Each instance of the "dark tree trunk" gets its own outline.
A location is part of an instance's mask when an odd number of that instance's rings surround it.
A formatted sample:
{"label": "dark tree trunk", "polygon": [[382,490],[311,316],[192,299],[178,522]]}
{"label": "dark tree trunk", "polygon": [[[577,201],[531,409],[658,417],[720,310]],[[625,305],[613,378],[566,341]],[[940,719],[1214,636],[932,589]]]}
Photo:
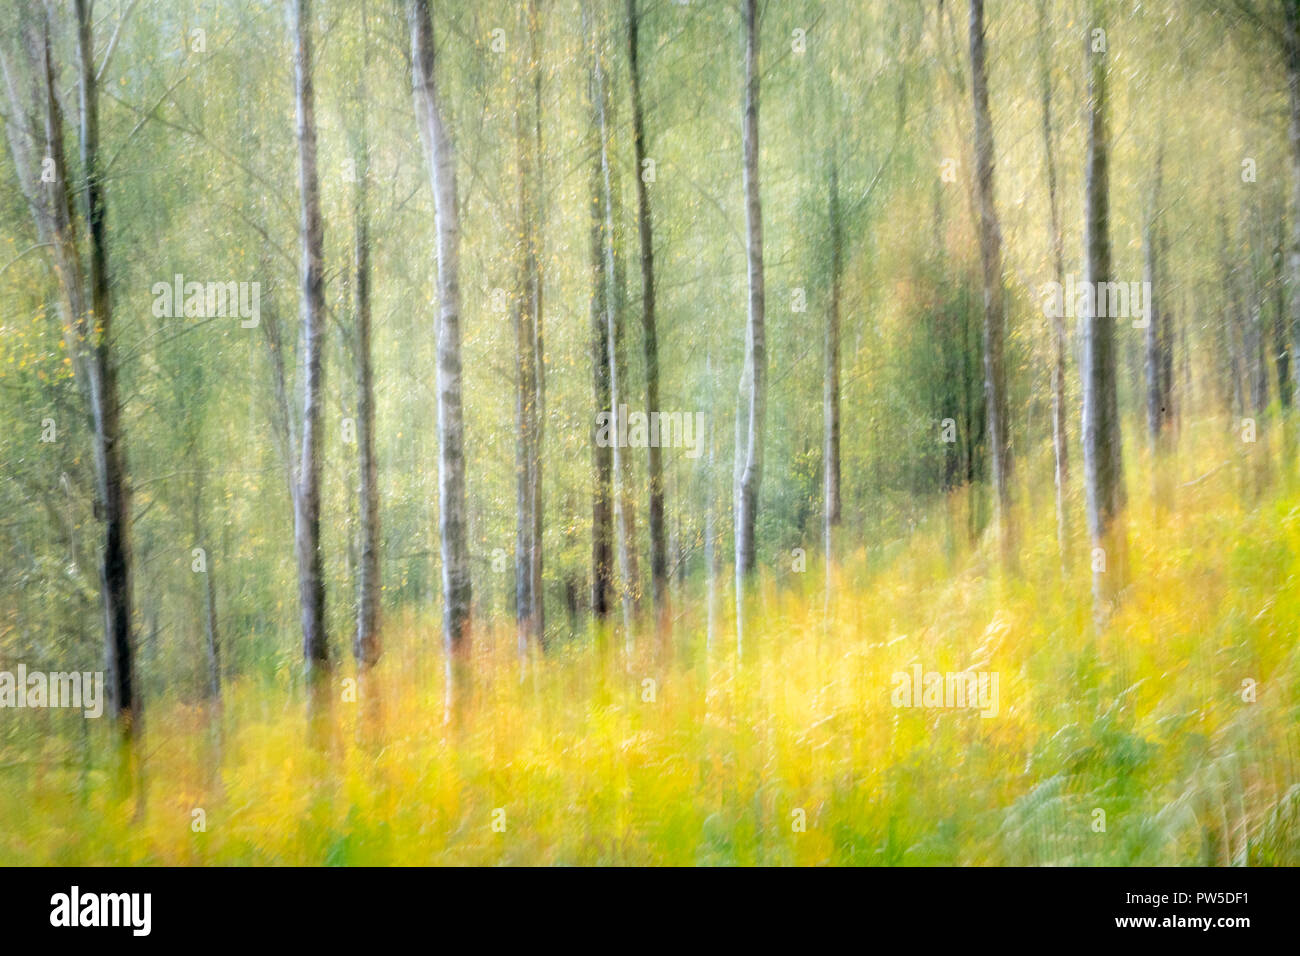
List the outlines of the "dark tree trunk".
{"label": "dark tree trunk", "polygon": [[713,398],[711,352],[706,352],[706,379],[710,388],[710,409],[706,428],[707,462],[703,481],[705,501],[704,553],[706,582],[706,654],[711,654],[715,646],[717,629],[717,576],[718,570],[717,547],[717,526],[718,516],[717,497],[715,493],[716,473],[716,445],[715,432],[716,404]]}
{"label": "dark tree trunk", "polygon": [[542,589],[542,553],[543,513],[541,452],[544,412],[544,384],[542,314],[542,281],[540,256],[541,164],[540,65],[537,47],[540,27],[536,2],[530,0],[524,12],[530,43],[527,87],[521,83],[520,90],[531,88],[532,130],[526,123],[529,111],[522,94],[515,115],[519,236],[519,288],[515,299],[514,322],[516,337],[516,613],[520,656],[526,656],[529,644],[544,644],[544,597]]}
{"label": "dark tree trunk", "polygon": [[[606,344],[610,373],[610,399],[612,412],[618,415],[627,395],[627,371],[624,342],[624,319],[626,292],[625,261],[620,252],[620,223],[619,188],[612,156],[613,120],[599,29],[593,28],[593,56],[602,176],[602,202],[605,220]],[[629,653],[633,647],[635,611],[639,588],[636,541],[635,504],[632,493],[630,469],[626,454],[617,438],[617,417],[612,452],[617,553],[620,575],[625,643]]]}
{"label": "dark tree trunk", "polygon": [[527,0],[528,32],[530,40],[533,124],[531,201],[530,207],[528,267],[531,275],[530,280],[535,394],[530,469],[532,477],[530,508],[533,522],[530,574],[530,591],[533,600],[531,629],[540,647],[546,648],[545,594],[543,586],[544,518],[543,450],[546,413],[545,386],[543,239],[544,214],[543,149],[541,99],[542,83],[540,44],[541,28],[538,0]]}
{"label": "dark tree trunk", "polygon": [[[1163,402],[1162,421],[1167,447],[1176,447],[1178,426],[1177,411],[1180,399],[1180,390],[1175,379],[1175,345],[1177,338],[1176,314],[1169,304],[1169,298],[1166,294],[1160,301],[1160,335],[1157,343]],[[1157,246],[1159,262],[1164,263],[1169,262],[1169,234],[1162,226],[1158,231],[1159,241]]]}
{"label": "dark tree trunk", "polygon": [[1251,253],[1247,266],[1248,273],[1247,304],[1244,319],[1244,340],[1249,383],[1251,412],[1256,422],[1256,442],[1253,449],[1254,467],[1254,491],[1257,497],[1262,494],[1271,480],[1271,455],[1268,431],[1269,387],[1268,338],[1265,319],[1265,277],[1267,272],[1264,260],[1266,244],[1262,213],[1256,205],[1249,214],[1251,226],[1249,230]]}
{"label": "dark tree trunk", "polygon": [[[611,405],[610,356],[606,334],[607,284],[605,268],[605,253],[607,241],[602,195],[603,176],[597,77],[593,64],[589,81],[595,136],[591,188],[591,348],[594,407],[596,416],[614,411]],[[614,576],[612,497],[612,446],[596,441],[600,428],[598,418],[593,416],[592,433],[592,511],[591,606],[593,615],[600,620],[606,619],[612,608]],[[584,7],[584,18],[589,34],[595,37],[588,10]],[[611,435],[616,436],[611,422]]]}
{"label": "dark tree trunk", "polygon": [[[357,617],[353,646],[354,657],[360,667],[374,666],[382,651],[379,634],[381,602],[380,553],[380,531],[375,443],[375,417],[371,338],[371,275],[368,190],[369,167],[366,122],[366,87],[363,73],[358,85],[357,121],[359,125],[354,157],[356,180],[353,201],[355,231],[353,252],[354,266],[354,305],[356,325],[355,366],[357,397],[357,433],[359,481],[360,555],[358,574]],[[361,41],[368,47],[362,56],[367,69],[369,64],[368,34]]]}
{"label": "dark tree trunk", "polygon": [[[1290,291],[1290,338],[1292,354],[1300,355],[1300,1],[1286,0],[1284,4],[1285,40],[1285,56],[1289,97],[1289,136],[1292,189],[1290,207],[1291,234],[1287,259]],[[1294,403],[1300,407],[1300,374],[1292,377]]]}
{"label": "dark tree trunk", "polygon": [[316,681],[329,669],[328,643],[325,631],[325,590],[320,535],[320,461],[324,328],[323,228],[320,208],[314,103],[310,0],[289,0],[294,48],[294,73],[301,208],[300,231],[301,261],[300,270],[302,335],[305,346],[300,460],[295,507],[295,535],[304,655],[308,679]]}
{"label": "dark tree trunk", "polygon": [[[128,730],[133,730],[135,704],[133,656],[130,533],[131,527],[130,496],[116,367],[111,351],[112,313],[107,255],[106,205],[99,154],[98,88],[94,60],[94,43],[89,0],[75,0],[79,65],[81,162],[85,185],[85,213],[87,220],[87,279],[90,309],[86,326],[91,354],[88,363],[99,507],[105,530],[101,564],[101,589],[105,607],[107,667],[113,709]],[[57,94],[51,82],[49,94],[52,99]]]}
{"label": "dark tree trunk", "polygon": [[[31,103],[23,104],[6,61],[4,73],[10,109],[5,128],[16,172],[42,246],[46,248],[59,285],[63,334],[81,394],[87,405],[93,438],[95,477],[95,518],[104,524],[99,569],[110,711],[117,717],[123,742],[130,742],[138,726],[138,704],[134,686],[132,615],[131,498],[115,363],[111,349],[113,316],[109,280],[105,197],[99,153],[98,88],[93,49],[93,29],[88,0],[77,0],[74,6],[80,104],[79,131],[87,240],[84,262],[78,239],[63,131],[63,114],[52,55],[55,5],[23,8],[22,19],[31,74]],[[37,180],[35,173],[48,157],[56,173],[51,181]]]}
{"label": "dark tree trunk", "polygon": [[533,506],[536,477],[533,472],[535,454],[532,443],[536,433],[537,395],[535,345],[532,252],[527,138],[524,130],[523,109],[516,109],[515,124],[518,169],[517,174],[518,197],[517,212],[520,243],[519,284],[513,307],[513,324],[516,342],[515,355],[515,409],[516,431],[515,465],[516,487],[515,601],[518,648],[521,659],[526,658],[529,645],[536,641],[533,584],[533,554],[536,547]]}
{"label": "dark tree trunk", "polygon": [[1292,400],[1290,337],[1288,331],[1290,322],[1287,307],[1285,216],[1278,213],[1276,221],[1278,233],[1273,259],[1274,318],[1272,347],[1277,376],[1280,407],[1284,413],[1291,408]]}
{"label": "dark tree trunk", "polygon": [[1163,304],[1163,279],[1162,275],[1160,205],[1163,149],[1157,153],[1149,210],[1143,232],[1144,281],[1150,291],[1146,302],[1147,312],[1147,325],[1144,331],[1144,371],[1146,383],[1146,411],[1148,438],[1153,454],[1162,450],[1162,436],[1167,421],[1168,403],[1163,354],[1166,334]]}
{"label": "dark tree trunk", "polygon": [[1239,421],[1251,413],[1247,383],[1248,369],[1245,339],[1243,294],[1241,268],[1230,255],[1231,240],[1226,218],[1223,223],[1222,265],[1224,270],[1224,287],[1226,291],[1224,322],[1228,345],[1229,389],[1234,419]]}
{"label": "dark tree trunk", "polygon": [[985,398],[991,461],[991,474],[1001,550],[1004,564],[1015,564],[1015,537],[1012,519],[1012,461],[1010,448],[1005,360],[1005,318],[1003,302],[1001,236],[994,201],[994,146],[989,105],[983,12],[983,0],[971,0],[969,17],[979,231],[984,294],[983,352]]}
{"label": "dark tree trunk", "polygon": [[200,463],[194,481],[192,504],[192,525],[195,544],[204,550],[203,590],[204,622],[204,642],[209,674],[208,693],[213,700],[220,701],[222,686],[219,643],[217,625],[215,589],[215,555],[206,536],[203,518],[203,508],[204,474]]}
{"label": "dark tree trunk", "polygon": [[840,357],[841,292],[842,270],[842,229],[838,177],[838,157],[833,154],[829,166],[828,220],[830,239],[830,285],[823,353],[823,532],[829,591],[829,568],[834,556],[834,530],[841,522],[840,395],[841,362]]}
{"label": "dark tree trunk", "polygon": [[[1069,469],[1065,388],[1067,339],[1064,316],[1053,317],[1053,356],[1051,374],[1055,501],[1058,548],[1063,568],[1069,569],[1069,521],[1066,499],[1068,493]],[[1051,32],[1049,25],[1047,0],[1039,0],[1039,42],[1045,170],[1048,192],[1054,278],[1059,287],[1064,281],[1064,263],[1063,238],[1058,198],[1052,104],[1051,58],[1048,42]]]}
{"label": "dark tree trunk", "polygon": [[220,699],[222,690],[221,661],[217,625],[215,587],[215,567],[210,553],[209,555],[208,572],[205,576],[205,632],[210,678],[210,690],[213,698]]}
{"label": "dark tree trunk", "polygon": [[767,371],[762,219],[758,162],[759,158],[758,123],[760,89],[758,12],[756,0],[743,0],[743,15],[745,38],[745,88],[743,118],[744,190],[745,194],[748,289],[748,313],[745,362],[740,394],[741,403],[737,431],[738,478],[735,493],[735,528],[737,635],[737,655],[743,659],[745,643],[744,605],[746,592],[756,569],[756,522],[764,457],[764,431],[767,390]]}
{"label": "dark tree trunk", "polygon": [[[1126,503],[1120,426],[1117,404],[1115,318],[1097,316],[1096,295],[1091,306],[1082,317],[1081,377],[1083,384],[1082,430],[1088,526],[1094,552],[1093,592],[1097,615],[1102,618],[1124,584],[1126,576],[1127,543],[1121,515]],[[1109,235],[1109,150],[1106,91],[1107,69],[1105,52],[1095,52],[1087,46],[1087,139],[1085,217],[1086,280],[1095,291],[1111,278],[1111,251]],[[1100,4],[1095,4],[1089,30],[1103,27],[1098,14]]]}
{"label": "dark tree trunk", "polygon": [[[657,338],[653,235],[649,191],[644,176],[643,164],[647,151],[639,61],[639,19],[637,0],[627,0],[629,65],[634,149],[638,205],[638,222],[643,303],[642,319],[646,388],[646,413],[660,412],[658,343]],[[663,467],[661,447],[652,442],[648,450],[649,497],[648,514],[651,554],[652,596],[658,630],[662,641],[667,638],[667,623],[670,617]]]}

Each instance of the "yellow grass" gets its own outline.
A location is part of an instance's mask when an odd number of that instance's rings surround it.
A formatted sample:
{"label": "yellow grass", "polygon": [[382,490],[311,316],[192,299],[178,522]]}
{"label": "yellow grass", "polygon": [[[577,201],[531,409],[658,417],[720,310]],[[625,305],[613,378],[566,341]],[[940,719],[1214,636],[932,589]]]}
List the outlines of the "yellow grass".
{"label": "yellow grass", "polygon": [[[991,574],[991,544],[964,545],[957,499],[903,543],[881,572],[866,572],[866,543],[849,541],[827,616],[822,567],[768,569],[752,609],[753,655],[737,666],[729,592],[720,594],[716,647],[706,649],[702,583],[693,583],[677,622],[674,660],[658,660],[645,636],[628,664],[619,634],[581,635],[520,673],[511,626],[476,633],[473,694],[452,726],[443,723],[442,668],[436,616],[390,615],[383,660],[356,703],[346,699],[351,664],[336,674],[328,742],[309,746],[302,696],[289,684],[230,683],[223,715],[176,700],[151,701],[142,749],[144,796],[120,797],[105,758],[107,729],[36,715],[24,757],[0,769],[0,862],[8,864],[1208,864],[1300,862],[1297,773],[1300,493],[1278,474],[1257,497],[1239,447],[1204,437],[1206,425],[1174,463],[1173,510],[1152,505],[1148,465],[1130,453],[1129,532],[1132,579],[1121,606],[1099,633],[1091,625],[1090,581],[1077,499],[1073,568],[1061,576],[1049,493],[1025,499],[1021,577]],[[928,671],[980,670],[999,674],[999,710],[987,719],[971,709],[904,709],[892,705],[893,675],[918,662]],[[1255,701],[1243,700],[1244,681],[1256,681]],[[1185,486],[1231,456],[1235,463]]]}

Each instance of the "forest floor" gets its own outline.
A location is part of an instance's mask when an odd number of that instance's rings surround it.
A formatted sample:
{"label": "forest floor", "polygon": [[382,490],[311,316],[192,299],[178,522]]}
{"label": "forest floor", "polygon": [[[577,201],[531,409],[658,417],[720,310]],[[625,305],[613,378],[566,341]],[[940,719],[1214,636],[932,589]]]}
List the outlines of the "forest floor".
{"label": "forest floor", "polygon": [[[389,617],[384,658],[353,704],[341,669],[326,747],[307,747],[303,698],[289,685],[231,681],[219,718],[205,704],[153,701],[142,748],[144,797],[121,798],[103,755],[106,728],[33,734],[23,759],[0,764],[1,864],[1213,864],[1300,864],[1300,587],[1300,487],[1275,470],[1265,485],[1239,445],[1208,437],[1223,430],[1205,423],[1184,435],[1182,454],[1165,465],[1170,508],[1154,505],[1149,462],[1128,448],[1130,582],[1119,607],[1099,632],[1092,625],[1089,566],[1075,486],[1072,570],[1063,576],[1056,544],[1051,485],[1025,498],[1020,575],[990,574],[990,543],[966,544],[957,499],[881,558],[850,542],[827,613],[824,569],[766,574],[752,616],[753,653],[737,667],[729,594],[719,594],[715,648],[707,649],[701,585],[677,620],[677,653],[669,663],[644,650],[626,663],[619,638],[572,642],[520,673],[512,626],[477,636],[473,694],[454,726],[444,725],[437,617]],[[997,675],[997,709],[894,706],[899,677],[924,670]]]}

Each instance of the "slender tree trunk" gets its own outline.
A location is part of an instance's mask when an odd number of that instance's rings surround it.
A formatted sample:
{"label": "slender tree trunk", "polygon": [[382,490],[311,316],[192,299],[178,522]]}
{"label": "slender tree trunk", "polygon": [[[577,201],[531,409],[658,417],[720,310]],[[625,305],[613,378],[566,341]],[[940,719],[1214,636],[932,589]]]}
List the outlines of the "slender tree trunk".
{"label": "slender tree trunk", "polygon": [[[660,412],[658,342],[657,338],[653,235],[649,190],[645,179],[644,166],[647,150],[639,60],[639,18],[637,0],[627,0],[629,66],[634,149],[638,203],[638,222],[643,303],[642,317],[647,413]],[[665,519],[665,495],[661,447],[652,442],[648,450],[649,501],[648,514],[651,554],[652,597],[660,641],[668,640],[668,623],[671,613],[668,589],[668,566]]]}
{"label": "slender tree trunk", "polygon": [[[1175,345],[1178,339],[1178,330],[1175,311],[1166,304],[1162,315],[1162,334],[1159,346],[1165,406],[1165,426],[1167,446],[1176,449],[1179,430],[1178,410],[1181,399],[1181,391],[1178,385],[1175,373]],[[1162,230],[1161,234],[1160,257],[1162,261],[1168,261],[1168,234]]]}
{"label": "slender tree trunk", "polygon": [[1144,281],[1149,291],[1146,302],[1147,312],[1147,325],[1144,331],[1144,368],[1146,383],[1146,411],[1148,438],[1153,455],[1161,450],[1167,407],[1161,349],[1164,321],[1162,291],[1161,263],[1159,259],[1160,205],[1163,147],[1158,152],[1154,171],[1150,205],[1143,231]]}
{"label": "slender tree trunk", "polygon": [[1256,422],[1256,443],[1253,451],[1254,463],[1255,495],[1262,495],[1271,480],[1271,454],[1268,430],[1269,400],[1269,372],[1267,356],[1267,331],[1265,327],[1265,292],[1263,276],[1267,275],[1262,261],[1265,242],[1262,213],[1256,205],[1250,212],[1251,226],[1249,230],[1251,253],[1247,265],[1248,275],[1247,306],[1244,335],[1251,401],[1251,410]]}
{"label": "slender tree trunk", "polygon": [[983,340],[985,395],[994,497],[1002,557],[1006,566],[1015,565],[1015,534],[1012,515],[1012,461],[1010,448],[1005,360],[1005,318],[1003,301],[1001,235],[994,202],[994,146],[989,105],[983,11],[983,0],[970,0],[970,54],[972,70],[977,193],[980,223],[980,247],[983,272],[984,304]]}
{"label": "slender tree trunk", "polygon": [[[1058,548],[1063,570],[1069,570],[1069,519],[1066,499],[1068,494],[1069,464],[1065,391],[1067,340],[1064,317],[1056,315],[1053,319],[1053,356],[1051,374],[1055,501]],[[1054,278],[1059,287],[1064,283],[1064,248],[1058,196],[1053,124],[1051,64],[1049,44],[1048,0],[1039,0],[1039,42],[1045,170],[1047,183]]]}
{"label": "slender tree trunk", "polygon": [[[521,660],[527,656],[529,643],[544,646],[544,596],[542,588],[543,528],[542,458],[541,453],[544,417],[544,375],[540,222],[541,218],[541,77],[538,45],[540,28],[536,0],[530,0],[523,12],[530,43],[527,69],[530,83],[520,85],[521,95],[515,117],[520,254],[519,285],[515,313],[516,351],[516,421],[518,432],[516,455],[517,498],[516,575],[518,643]],[[522,91],[529,88],[533,102],[527,105]],[[525,122],[531,108],[531,130]]]}
{"label": "slender tree trunk", "polygon": [[[1182,384],[1175,390],[1178,398],[1175,408],[1175,425],[1177,433],[1181,434],[1183,426],[1183,407],[1192,407],[1194,383],[1190,350],[1188,339],[1188,328],[1191,322],[1185,322],[1180,325],[1171,324],[1171,330],[1178,334],[1178,353],[1181,357],[1179,375]],[[1187,309],[1186,296],[1183,307]]]}
{"label": "slender tree trunk", "polygon": [[513,315],[516,340],[515,362],[516,472],[516,616],[518,651],[522,662],[526,660],[529,646],[539,639],[535,629],[537,596],[534,592],[534,555],[537,549],[535,511],[537,476],[534,470],[537,456],[533,444],[537,430],[537,373],[535,318],[533,308],[535,300],[530,182],[531,178],[529,146],[521,103],[515,114],[515,125],[517,156],[518,224],[520,240],[518,286]]}
{"label": "slender tree trunk", "polygon": [[[371,275],[368,190],[369,166],[366,115],[367,101],[364,71],[358,82],[357,136],[354,159],[356,180],[353,197],[354,235],[354,306],[356,323],[355,362],[358,419],[357,430],[359,489],[360,556],[358,574],[357,620],[353,644],[354,658],[361,669],[373,666],[381,655],[380,633],[381,589],[380,566],[380,528],[375,440],[375,409],[371,337]],[[365,50],[363,54],[364,70],[369,68],[368,31],[363,24]]]}
{"label": "slender tree trunk", "polygon": [[[1176,325],[1175,314],[1166,295],[1161,302],[1161,320],[1158,347],[1163,404],[1162,424],[1165,434],[1167,447],[1175,447],[1177,435],[1176,416],[1179,394],[1174,372],[1174,355],[1176,336]],[[1169,234],[1162,226],[1159,230],[1158,256],[1161,263],[1169,262]]]}
{"label": "slender tree trunk", "polygon": [[[612,490],[613,444],[603,444],[597,439],[600,431],[599,417],[602,413],[611,415],[610,438],[617,440],[616,426],[612,419],[610,357],[606,333],[607,287],[605,260],[607,240],[602,196],[603,190],[602,150],[600,146],[599,93],[594,63],[589,82],[595,139],[594,145],[591,190],[591,349],[595,417],[592,426],[592,512],[591,605],[593,615],[602,622],[611,613],[614,588]],[[584,5],[584,21],[589,33],[594,36],[589,10]]]}
{"label": "slender tree trunk", "polygon": [[1248,370],[1245,336],[1245,327],[1241,267],[1229,253],[1230,239],[1225,219],[1223,249],[1224,287],[1227,292],[1225,315],[1225,329],[1228,339],[1229,377],[1233,414],[1238,421],[1250,414],[1250,401],[1247,384]]}
{"label": "slender tree trunk", "polygon": [[459,227],[454,146],[443,117],[435,79],[434,35],[428,0],[407,0],[408,24],[411,36],[413,80],[416,114],[428,160],[434,196],[437,239],[439,318],[437,330],[437,361],[440,535],[441,541],[444,646],[447,663],[447,717],[452,717],[454,703],[468,678],[471,595],[471,582],[468,552],[460,332]]}
{"label": "slender tree trunk", "polygon": [[209,554],[208,572],[205,576],[205,631],[210,677],[210,689],[212,697],[219,700],[222,692],[221,663],[217,625],[215,587],[215,566],[213,562],[213,556]]}
{"label": "slender tree trunk", "polygon": [[832,608],[834,581],[834,564],[836,549],[835,532],[841,520],[840,395],[841,373],[841,327],[842,231],[838,180],[839,166],[836,150],[834,145],[830,147],[828,202],[828,222],[830,241],[830,269],[829,298],[823,345],[823,540],[824,562],[824,612],[828,627]]}
{"label": "slender tree trunk", "polygon": [[203,502],[204,476],[201,463],[194,481],[192,504],[192,523],[195,545],[204,549],[203,589],[204,619],[204,640],[209,676],[208,692],[211,699],[218,702],[222,696],[220,659],[215,600],[215,555],[206,538],[202,514]]}
{"label": "slender tree trunk", "polygon": [[534,395],[533,432],[530,439],[531,462],[530,510],[533,522],[529,571],[532,602],[531,630],[540,647],[546,648],[545,595],[543,586],[544,520],[543,448],[546,411],[543,293],[544,289],[542,232],[544,223],[543,150],[541,100],[542,82],[540,44],[541,27],[538,0],[528,0],[527,10],[530,45],[533,127],[528,235],[529,247],[527,266],[530,274],[532,347]]}
{"label": "slender tree trunk", "polygon": [[756,569],[756,522],[764,457],[764,431],[767,390],[767,371],[762,219],[758,162],[759,157],[758,124],[760,81],[758,66],[759,48],[759,26],[756,0],[743,0],[743,15],[745,38],[745,87],[743,125],[744,179],[749,297],[745,363],[741,386],[742,427],[738,427],[737,457],[742,463],[735,493],[736,525],[735,529],[737,632],[737,657],[744,658],[745,638],[744,603],[747,589]]}
{"label": "slender tree trunk", "polygon": [[[704,480],[705,490],[705,510],[704,553],[706,581],[706,654],[711,655],[716,644],[718,603],[717,596],[717,529],[718,511],[715,492],[716,460],[715,415],[712,406],[708,419],[706,440],[708,445],[706,472]],[[708,381],[712,382],[710,360],[706,355],[706,374]]]}
{"label": "slender tree trunk", "polygon": [[621,586],[625,643],[629,656],[633,648],[635,611],[639,586],[636,553],[635,507],[631,489],[630,470],[625,451],[619,438],[619,422],[626,397],[626,362],[624,346],[625,263],[618,251],[621,233],[618,198],[619,190],[611,155],[613,123],[599,30],[593,29],[593,52],[602,174],[602,200],[605,219],[605,274],[607,283],[606,306],[606,342],[610,372],[610,398],[614,419],[613,463],[616,539]]}
{"label": "slender tree trunk", "polygon": [[838,178],[838,157],[833,154],[829,166],[828,218],[830,239],[830,278],[829,299],[823,350],[823,529],[828,599],[830,591],[830,567],[834,557],[834,530],[841,521],[840,395],[841,363],[841,332],[842,232]]}
{"label": "slender tree trunk", "polygon": [[[688,553],[682,512],[679,508],[674,515],[674,525],[669,548],[673,561],[670,571],[670,580],[675,579],[674,584],[681,601],[685,601],[685,589],[687,581],[687,569],[686,564]],[[675,472],[672,475],[672,498],[681,501],[679,473]]]}
{"label": "slender tree trunk", "polygon": [[1285,259],[1285,216],[1279,213],[1276,220],[1278,233],[1273,258],[1274,321],[1273,326],[1273,353],[1278,384],[1279,404],[1285,416],[1292,404],[1291,363],[1290,337],[1288,333],[1289,319],[1287,308],[1287,289]]}
{"label": "slender tree trunk", "polygon": [[[122,757],[119,768],[123,784],[130,778],[135,753],[131,745],[138,727],[138,702],[134,687],[131,575],[131,498],[115,366],[111,350],[112,316],[107,255],[106,205],[99,156],[98,89],[93,50],[93,29],[88,0],[77,0],[74,6],[80,112],[79,127],[87,244],[85,264],[79,247],[63,135],[63,114],[52,55],[54,4],[25,10],[26,46],[31,70],[31,104],[23,104],[7,60],[0,54],[10,110],[4,125],[20,186],[59,283],[63,334],[81,396],[87,405],[93,433],[95,477],[95,515],[105,528],[99,564],[109,708],[117,719]],[[37,181],[33,170],[43,169],[46,158],[53,163],[54,177]]]}
{"label": "slender tree trunk", "polygon": [[[1123,587],[1127,576],[1127,540],[1121,516],[1126,503],[1120,425],[1117,405],[1115,317],[1098,317],[1096,295],[1082,316],[1081,376],[1083,383],[1082,429],[1088,526],[1093,549],[1093,592],[1098,619],[1102,619]],[[1107,69],[1105,52],[1093,49],[1090,31],[1105,27],[1100,18],[1100,4],[1094,3],[1087,41],[1088,90],[1085,218],[1086,282],[1095,290],[1111,278],[1111,251],[1109,235],[1109,149],[1106,89]]]}
{"label": "slender tree trunk", "polygon": [[[1290,291],[1290,338],[1292,355],[1300,355],[1300,0],[1286,0],[1284,4],[1285,40],[1285,53],[1289,98],[1289,136],[1292,188],[1290,206],[1291,235],[1287,259]],[[1300,373],[1292,378],[1294,404],[1300,408]]]}
{"label": "slender tree trunk", "polygon": [[[135,718],[130,539],[131,501],[115,361],[111,352],[112,324],[106,221],[106,205],[99,154],[98,84],[95,70],[93,32],[89,0],[75,0],[79,68],[81,160],[85,186],[85,213],[87,221],[87,280],[90,310],[85,325],[91,353],[87,364],[94,434],[98,505],[105,528],[100,571],[105,614],[106,656],[112,706],[127,736],[135,732]],[[47,74],[49,98],[57,96],[51,72]],[[45,56],[49,68],[48,45]]]}
{"label": "slender tree trunk", "polygon": [[295,93],[301,206],[300,233],[301,317],[305,347],[301,444],[295,511],[295,540],[298,568],[304,658],[308,678],[314,682],[323,676],[330,664],[325,627],[325,593],[320,536],[320,423],[323,392],[324,298],[322,217],[320,209],[314,103],[310,0],[289,0],[294,48]]}
{"label": "slender tree trunk", "polygon": [[1271,454],[1269,450],[1268,417],[1269,406],[1268,369],[1266,358],[1264,319],[1261,290],[1256,286],[1252,291],[1249,314],[1246,320],[1245,338],[1249,371],[1252,412],[1256,420],[1256,491],[1260,494],[1270,481],[1270,468]]}

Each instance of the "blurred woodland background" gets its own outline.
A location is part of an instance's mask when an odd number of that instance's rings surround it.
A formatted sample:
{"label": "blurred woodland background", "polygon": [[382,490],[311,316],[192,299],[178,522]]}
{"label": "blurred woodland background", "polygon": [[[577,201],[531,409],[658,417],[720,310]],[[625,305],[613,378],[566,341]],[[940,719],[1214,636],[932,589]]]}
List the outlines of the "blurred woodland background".
{"label": "blurred woodland background", "polygon": [[[0,9],[0,671],[105,671],[110,702],[97,722],[74,710],[0,709],[0,863],[305,863],[1294,864],[1300,860],[1297,405],[1300,337],[1300,0],[16,0]],[[892,706],[892,673],[924,669],[1001,675],[999,712]]]}

